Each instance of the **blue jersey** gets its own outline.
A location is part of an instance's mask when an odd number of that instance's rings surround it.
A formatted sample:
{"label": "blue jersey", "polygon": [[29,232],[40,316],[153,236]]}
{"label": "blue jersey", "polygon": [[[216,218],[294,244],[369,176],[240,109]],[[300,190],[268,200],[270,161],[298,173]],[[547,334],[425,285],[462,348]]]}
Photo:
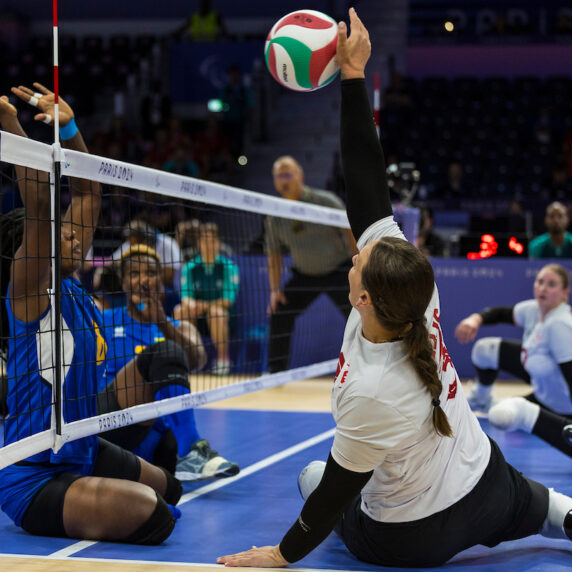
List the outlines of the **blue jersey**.
{"label": "blue jersey", "polygon": [[[165,336],[157,324],[137,321],[130,316],[126,306],[107,310],[103,312],[103,322],[105,337],[109,344],[105,384],[111,383],[119,371],[147,347],[152,344],[166,340]],[[184,456],[189,452],[191,447],[200,437],[196,428],[193,409],[189,409],[170,414],[156,420],[152,431],[148,436],[133,452],[139,456],[151,462],[157,446],[157,438],[167,429],[171,429],[177,441],[179,456]],[[158,391],[154,398],[162,399],[190,393],[190,388],[175,384],[171,384]],[[179,322],[166,317],[176,327]]]}
{"label": "blue jersey", "polygon": [[[52,388],[55,381],[52,338],[54,313],[51,307],[35,321],[25,323],[14,317],[8,298],[6,303],[11,333],[7,362],[8,390],[7,404],[9,413],[5,423],[5,443],[9,444],[50,428],[52,411]],[[90,296],[75,278],[62,279],[61,311],[62,329],[63,418],[66,423],[97,415],[97,400],[98,378],[103,377],[107,347],[103,334],[101,315]],[[56,473],[68,471],[90,474],[97,455],[97,436],[90,436],[67,443],[56,454],[50,449],[27,458],[24,466],[14,465],[0,471],[0,501],[3,509],[19,524],[22,516],[35,493]]]}
{"label": "blue jersey", "polygon": [[[126,306],[103,311],[103,326],[106,339],[109,343],[109,352],[107,361],[105,385],[110,383],[125,364],[129,362],[151,344],[166,340],[164,335],[157,324],[136,321],[129,314]],[[176,326],[179,323],[167,317],[170,322]]]}

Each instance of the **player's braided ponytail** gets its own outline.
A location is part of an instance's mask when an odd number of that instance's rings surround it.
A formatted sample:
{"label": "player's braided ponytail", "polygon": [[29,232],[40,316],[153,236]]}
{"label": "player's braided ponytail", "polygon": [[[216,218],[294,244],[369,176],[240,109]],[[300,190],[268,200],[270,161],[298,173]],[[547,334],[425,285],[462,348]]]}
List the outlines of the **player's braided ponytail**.
{"label": "player's braided ponytail", "polygon": [[434,286],[434,275],[431,265],[418,249],[403,239],[388,237],[384,237],[375,244],[371,251],[369,259],[362,271],[362,284],[372,298],[377,318],[384,327],[392,331],[401,332],[413,366],[429,392],[433,407],[433,421],[436,432],[443,436],[452,436],[452,430],[445,413],[441,407],[439,399],[442,389],[436,362],[433,357],[433,349],[424,320],[424,314],[433,294]]}

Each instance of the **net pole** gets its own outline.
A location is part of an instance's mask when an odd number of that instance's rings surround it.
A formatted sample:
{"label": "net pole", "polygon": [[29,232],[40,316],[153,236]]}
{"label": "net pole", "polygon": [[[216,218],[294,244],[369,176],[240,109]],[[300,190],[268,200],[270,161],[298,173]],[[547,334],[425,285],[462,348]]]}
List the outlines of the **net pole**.
{"label": "net pole", "polygon": [[60,447],[58,440],[62,433],[62,418],[63,414],[62,393],[63,378],[62,374],[63,350],[61,333],[62,329],[61,318],[61,211],[60,207],[61,185],[61,150],[59,138],[59,75],[58,52],[58,29],[57,0],[53,0],[53,64],[54,86],[54,128],[53,165],[50,179],[52,226],[52,273],[51,300],[53,311],[53,361],[55,368],[54,377],[52,419],[55,424],[56,438],[54,448],[56,452]]}
{"label": "net pole", "polygon": [[59,59],[58,54],[59,50],[58,39],[58,21],[57,0],[53,0],[53,71],[54,111],[55,115],[54,120],[54,143],[59,145]]}

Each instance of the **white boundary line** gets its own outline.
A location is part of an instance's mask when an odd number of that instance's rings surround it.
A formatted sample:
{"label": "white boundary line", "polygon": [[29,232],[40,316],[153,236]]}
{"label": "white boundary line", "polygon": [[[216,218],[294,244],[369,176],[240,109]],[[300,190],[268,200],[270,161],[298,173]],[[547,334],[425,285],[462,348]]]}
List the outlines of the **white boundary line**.
{"label": "white boundary line", "polygon": [[[335,432],[335,427],[317,435],[259,461],[242,470],[239,474],[233,477],[216,481],[185,494],[181,498],[177,506],[179,506],[208,493],[233,483],[299,452],[315,445],[333,436]],[[45,558],[53,559],[66,558],[98,542],[92,541],[80,541],[53,553]],[[95,561],[108,562],[111,560],[97,559]],[[205,564],[188,564],[187,565],[197,566]],[[128,563],[133,561],[119,561]],[[10,556],[4,555],[0,554],[0,556]],[[157,564],[157,562],[148,562],[153,563]]]}

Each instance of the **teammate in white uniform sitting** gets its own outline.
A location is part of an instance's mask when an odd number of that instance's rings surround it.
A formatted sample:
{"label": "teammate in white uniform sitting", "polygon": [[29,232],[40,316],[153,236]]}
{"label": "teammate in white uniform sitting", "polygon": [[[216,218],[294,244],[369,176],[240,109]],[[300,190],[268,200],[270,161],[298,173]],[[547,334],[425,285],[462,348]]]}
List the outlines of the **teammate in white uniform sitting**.
{"label": "teammate in white uniform sitting", "polygon": [[299,517],[278,545],[262,547],[218,558],[217,562],[232,566],[277,567],[302,559],[335,528],[351,552],[361,560],[384,566],[424,567],[443,564],[458,552],[480,543],[488,546],[538,533],[559,538],[572,538],[572,499],[525,478],[505,461],[497,445],[485,435],[469,407],[442,338],[438,295],[431,266],[419,250],[405,240],[392,215],[383,154],[375,128],[364,81],[364,68],[371,52],[368,33],[354,11],[350,9],[351,35],[348,40],[344,23],[339,24],[337,56],[342,75],[341,149],[348,196],[348,217],[360,251],[349,274],[351,311],[347,324],[332,393],[332,406],[337,428],[327,463],[315,461],[303,470],[297,482],[306,501]]}
{"label": "teammate in white uniform sitting", "polygon": [[[472,314],[459,323],[454,334],[463,343],[473,341],[481,325],[504,323],[516,324],[524,329],[522,343],[495,337],[481,338],[474,344],[471,357],[477,373],[478,382],[468,399],[472,409],[489,410],[489,419],[494,426],[506,430],[521,430],[533,433],[568,455],[572,456],[572,317],[570,306],[567,302],[570,294],[570,280],[567,270],[558,264],[548,264],[539,271],[534,282],[534,299],[520,302],[513,307],[494,307]],[[492,407],[492,387],[500,369],[531,384],[533,392],[525,398],[519,397],[504,399]]]}

